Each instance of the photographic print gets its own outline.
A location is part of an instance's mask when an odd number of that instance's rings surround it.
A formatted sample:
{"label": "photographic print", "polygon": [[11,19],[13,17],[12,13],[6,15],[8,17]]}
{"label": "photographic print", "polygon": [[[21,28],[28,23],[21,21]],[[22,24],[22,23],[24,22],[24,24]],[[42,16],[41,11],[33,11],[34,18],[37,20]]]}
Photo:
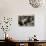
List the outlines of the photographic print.
{"label": "photographic print", "polygon": [[34,16],[19,16],[18,18],[18,22],[19,26],[34,26]]}

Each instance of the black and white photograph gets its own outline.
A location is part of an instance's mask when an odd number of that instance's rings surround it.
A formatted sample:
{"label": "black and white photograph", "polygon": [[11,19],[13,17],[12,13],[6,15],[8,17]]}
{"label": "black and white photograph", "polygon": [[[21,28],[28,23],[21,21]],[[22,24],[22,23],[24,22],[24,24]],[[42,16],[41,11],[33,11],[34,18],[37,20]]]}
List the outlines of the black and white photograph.
{"label": "black and white photograph", "polygon": [[19,26],[34,26],[34,16],[19,16],[18,18],[18,22]]}

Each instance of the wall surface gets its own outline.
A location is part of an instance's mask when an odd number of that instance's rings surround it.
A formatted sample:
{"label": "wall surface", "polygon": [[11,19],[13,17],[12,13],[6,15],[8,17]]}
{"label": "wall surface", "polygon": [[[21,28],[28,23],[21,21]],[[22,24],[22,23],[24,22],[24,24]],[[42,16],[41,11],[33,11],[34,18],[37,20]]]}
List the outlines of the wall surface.
{"label": "wall surface", "polygon": [[[46,40],[45,35],[46,34],[45,31],[46,33],[45,28],[45,20],[46,10],[45,5],[42,7],[38,8],[34,8],[30,5],[28,0],[0,0],[0,18],[1,20],[4,16],[8,17],[12,17],[13,18],[12,23],[12,25],[10,31],[7,32],[9,33],[15,38],[18,40],[26,40],[30,38],[28,37],[32,37],[35,33],[37,35],[37,39],[42,40]],[[34,14],[35,18],[35,26],[33,27],[20,27],[18,24],[18,16],[21,15],[31,15]],[[2,32],[0,28],[0,39],[4,39],[5,38],[1,36],[4,34],[3,31]],[[2,33],[3,33],[3,34],[2,35]]]}

